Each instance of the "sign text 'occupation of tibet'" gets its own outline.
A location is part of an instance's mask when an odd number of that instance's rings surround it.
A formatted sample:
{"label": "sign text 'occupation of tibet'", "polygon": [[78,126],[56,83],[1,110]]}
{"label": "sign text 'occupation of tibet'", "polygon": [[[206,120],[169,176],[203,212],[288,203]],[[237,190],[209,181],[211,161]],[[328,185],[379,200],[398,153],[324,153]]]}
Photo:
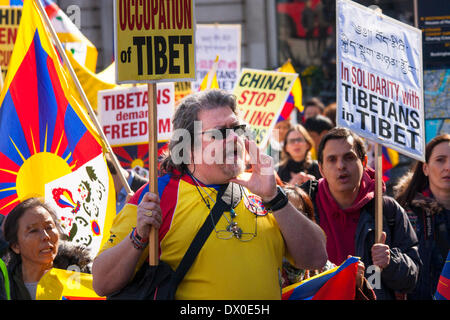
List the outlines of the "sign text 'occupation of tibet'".
{"label": "sign text 'occupation of tibet'", "polygon": [[[148,91],[146,85],[130,87],[131,88],[103,90],[98,92],[99,119],[106,137],[112,146],[118,146],[138,144],[148,142]],[[157,104],[157,115],[158,141],[166,141],[170,138],[171,130],[171,120],[173,113],[175,104],[174,91],[174,82],[168,83],[158,83],[156,100]]]}
{"label": "sign text 'occupation of tibet'", "polygon": [[267,142],[289,94],[294,82],[298,75],[294,73],[286,73],[271,71],[247,69],[243,68],[233,92],[236,97],[238,109],[240,110],[242,118],[250,127],[254,134],[256,143],[260,146],[264,146]]}
{"label": "sign text 'occupation of tibet'", "polygon": [[135,1],[129,0],[116,0],[115,5],[116,59],[117,83],[139,83],[151,81],[176,80],[195,80],[195,57],[194,50],[195,46],[194,35],[195,24],[193,0],[174,0],[170,1],[150,0]]}
{"label": "sign text 'occupation of tibet'", "polygon": [[337,124],[349,128],[361,136],[394,149],[418,160],[423,160],[425,146],[423,98],[421,34],[419,30],[394,20],[348,0],[339,0],[337,8],[337,32],[338,36],[337,51],[338,62],[337,96],[338,103]]}

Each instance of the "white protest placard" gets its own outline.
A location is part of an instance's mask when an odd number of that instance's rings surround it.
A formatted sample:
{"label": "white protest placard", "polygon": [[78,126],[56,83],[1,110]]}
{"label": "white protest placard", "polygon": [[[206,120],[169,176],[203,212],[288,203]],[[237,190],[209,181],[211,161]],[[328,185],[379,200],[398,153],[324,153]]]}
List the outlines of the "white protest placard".
{"label": "white protest placard", "polygon": [[[148,127],[148,88],[145,84],[140,86],[117,89],[102,90],[98,92],[98,104],[99,120],[103,130],[111,146],[121,146],[145,143],[149,142]],[[157,115],[158,113],[157,126],[158,130],[157,135],[159,142],[166,141],[170,138],[171,132],[171,119],[173,115],[175,102],[175,94],[174,83],[157,83]]]}
{"label": "white protest placard", "polygon": [[337,126],[346,127],[363,137],[419,160],[424,160],[425,148],[422,57],[422,38],[421,31],[349,0],[337,0]]}
{"label": "white protest placard", "polygon": [[201,83],[205,76],[211,68],[217,56],[219,56],[219,60],[216,73],[218,82],[220,88],[228,91],[232,91],[239,75],[241,64],[241,24],[197,24],[196,35],[196,81],[192,82],[192,91],[198,91]]}

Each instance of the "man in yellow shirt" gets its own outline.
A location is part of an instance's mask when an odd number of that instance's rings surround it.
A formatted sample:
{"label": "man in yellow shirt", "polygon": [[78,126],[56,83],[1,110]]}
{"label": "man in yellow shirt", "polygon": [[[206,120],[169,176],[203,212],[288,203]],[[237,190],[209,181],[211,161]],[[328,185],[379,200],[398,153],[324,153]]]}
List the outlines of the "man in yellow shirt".
{"label": "man in yellow shirt", "polygon": [[[160,166],[165,174],[158,178],[158,195],[148,192],[148,186],[144,186],[134,195],[117,216],[111,229],[111,238],[93,262],[93,287],[99,295],[108,295],[124,287],[147,257],[146,245],[151,226],[159,230],[160,259],[176,269],[187,249],[216,202],[217,190],[221,184],[233,183],[233,195],[229,200],[232,210],[223,213],[220,219],[176,291],[175,299],[281,299],[280,277],[283,255],[287,255],[297,266],[306,269],[318,269],[324,265],[327,259],[324,232],[292,206],[281,189],[276,186],[272,158],[260,152],[254,142],[243,137],[244,129],[237,116],[234,96],[222,90],[206,90],[186,97],[178,107],[173,120],[174,133],[169,144],[169,154]],[[246,164],[246,155],[248,155],[252,170],[251,174],[241,176]]]}

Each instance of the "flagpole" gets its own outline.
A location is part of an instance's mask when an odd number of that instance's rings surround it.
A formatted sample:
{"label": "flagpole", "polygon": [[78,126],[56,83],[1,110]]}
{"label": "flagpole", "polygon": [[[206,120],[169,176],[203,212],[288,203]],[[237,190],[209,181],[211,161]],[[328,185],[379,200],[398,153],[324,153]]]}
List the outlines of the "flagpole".
{"label": "flagpole", "polygon": [[[381,236],[383,231],[383,202],[382,198],[383,194],[382,186],[383,182],[382,177],[382,145],[375,142],[374,144],[375,176],[375,243],[380,243]],[[373,5],[368,7],[376,13],[381,14],[382,10],[377,5]]]}
{"label": "flagpole", "polygon": [[39,0],[34,0],[36,4],[55,43],[56,47],[64,62],[67,66],[70,74],[84,103],[90,117],[97,129],[105,145],[106,145],[107,151],[111,156],[113,164],[118,174],[120,180],[127,193],[128,194],[133,193],[127,181],[127,180],[123,174],[122,169],[108,141],[94,112],[78,79],[74,70],[70,63],[65,51],[50,21],[44,8]]}
{"label": "flagpole", "polygon": [[379,243],[382,234],[383,228],[383,222],[382,189],[382,146],[378,143],[374,143],[375,173],[375,243]]}

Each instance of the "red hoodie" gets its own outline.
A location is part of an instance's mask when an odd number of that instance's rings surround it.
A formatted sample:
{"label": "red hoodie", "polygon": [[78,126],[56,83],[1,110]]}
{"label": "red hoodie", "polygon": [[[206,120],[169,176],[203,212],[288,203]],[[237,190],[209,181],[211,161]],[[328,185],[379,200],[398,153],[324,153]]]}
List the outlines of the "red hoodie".
{"label": "red hoodie", "polygon": [[[361,208],[374,198],[375,194],[375,173],[373,169],[366,167],[361,182],[358,194],[352,206],[346,209],[341,209],[339,205],[330,192],[327,181],[323,178],[319,180],[318,189],[316,196],[316,201],[320,224],[326,235],[327,239],[327,247],[328,259],[336,265],[340,265],[346,259],[348,255],[354,255],[355,247],[354,243],[356,230],[360,214]],[[385,189],[383,184],[383,191]]]}

